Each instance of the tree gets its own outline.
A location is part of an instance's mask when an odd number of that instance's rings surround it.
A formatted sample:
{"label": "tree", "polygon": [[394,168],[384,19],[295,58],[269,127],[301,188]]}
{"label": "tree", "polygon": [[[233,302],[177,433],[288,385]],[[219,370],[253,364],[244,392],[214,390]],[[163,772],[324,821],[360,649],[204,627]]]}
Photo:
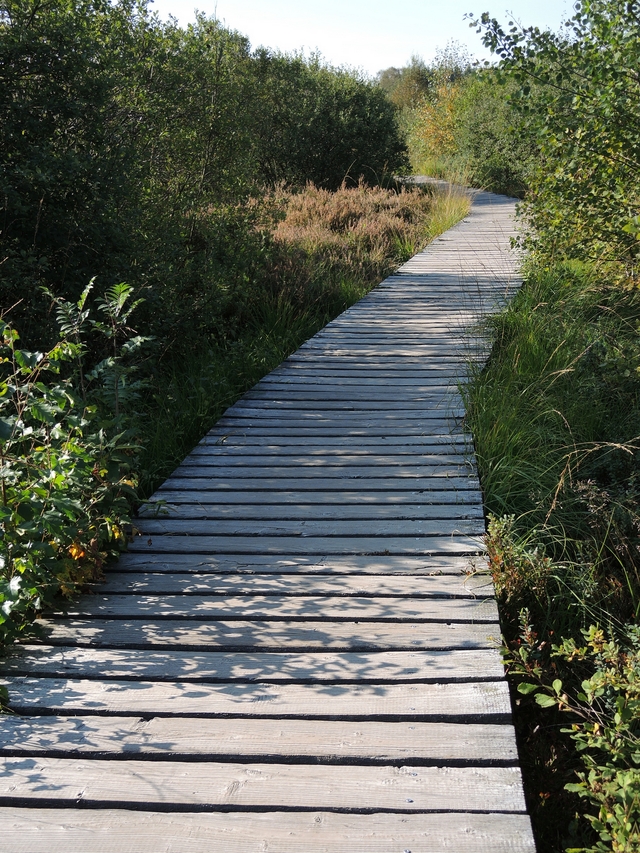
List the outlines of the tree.
{"label": "tree", "polygon": [[263,177],[270,185],[281,181],[300,186],[309,181],[323,188],[336,189],[346,180],[357,183],[360,178],[374,185],[385,176],[407,168],[406,150],[399,131],[394,110],[381,89],[352,72],[325,66],[317,56],[308,61],[298,56],[289,56],[261,50],[256,53],[256,87],[258,102],[256,134],[257,157]]}
{"label": "tree", "polygon": [[0,299],[5,308],[23,299],[25,309],[17,311],[27,341],[45,320],[46,302],[37,298],[40,286],[51,284],[66,295],[77,298],[84,285],[111,255],[116,255],[124,237],[123,220],[116,215],[127,194],[127,174],[133,160],[132,145],[119,113],[111,108],[123,47],[123,29],[134,10],[129,4],[87,0],[3,0],[0,9],[0,196],[2,200],[0,259],[3,263]]}
{"label": "tree", "polygon": [[532,177],[531,194],[527,206],[530,221],[538,236],[552,250],[561,246],[563,254],[578,257],[616,257],[633,263],[638,253],[640,181],[640,3],[623,0],[584,0],[566,24],[563,36],[533,28],[522,29],[512,23],[507,31],[485,13],[478,24],[484,35],[484,43],[500,57],[502,71],[518,84],[512,101],[540,146],[541,160]]}

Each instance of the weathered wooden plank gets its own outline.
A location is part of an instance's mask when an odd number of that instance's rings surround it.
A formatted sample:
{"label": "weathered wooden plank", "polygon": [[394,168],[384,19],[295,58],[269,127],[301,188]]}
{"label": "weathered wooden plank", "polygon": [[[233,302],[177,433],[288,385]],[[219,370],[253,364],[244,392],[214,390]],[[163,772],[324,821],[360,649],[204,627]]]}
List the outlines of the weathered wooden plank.
{"label": "weathered wooden plank", "polygon": [[431,444],[428,449],[417,450],[415,446],[395,449],[386,447],[384,452],[376,452],[371,449],[367,450],[361,448],[350,453],[343,449],[331,451],[323,451],[319,449],[310,449],[308,453],[301,454],[300,449],[287,448],[284,451],[277,447],[258,451],[233,447],[231,441],[224,444],[212,447],[208,446],[198,446],[185,460],[185,464],[198,465],[205,468],[222,463],[227,467],[264,466],[266,459],[279,467],[292,466],[306,467],[323,466],[369,466],[376,465],[389,466],[396,465],[418,467],[441,465],[465,465],[473,468],[473,463],[464,444],[458,450],[442,445],[436,449]]}
{"label": "weathered wooden plank", "polygon": [[422,684],[250,684],[197,684],[181,682],[111,681],[21,677],[0,679],[8,690],[11,707],[19,713],[31,714],[41,713],[170,715],[196,717],[245,717],[362,719],[446,720],[496,722],[506,722],[512,713],[506,681],[470,683]]}
{"label": "weathered wooden plank", "polygon": [[366,395],[362,400],[348,394],[333,396],[322,394],[309,394],[299,397],[293,394],[272,395],[248,395],[238,400],[226,413],[235,415],[257,411],[279,414],[289,412],[300,415],[310,411],[315,418],[320,414],[338,412],[350,414],[361,414],[383,412],[393,413],[400,412],[402,417],[414,414],[420,417],[426,411],[450,410],[461,411],[461,397],[447,390],[442,393],[407,400],[403,395],[395,395],[388,397],[381,395]]}
{"label": "weathered wooden plank", "polygon": [[332,378],[367,378],[371,381],[389,379],[411,382],[417,379],[426,381],[433,377],[465,377],[468,371],[467,365],[460,360],[450,359],[432,359],[409,361],[405,359],[398,361],[386,359],[384,363],[373,366],[357,361],[342,358],[324,357],[320,360],[300,357],[293,354],[275,370],[276,375],[287,377],[298,377],[313,376]]}
{"label": "weathered wooden plank", "polygon": [[[401,348],[416,346],[418,351],[435,347],[456,352],[456,335],[462,334],[464,328],[474,322],[473,306],[455,298],[450,299],[452,310],[447,311],[443,292],[437,292],[441,299],[434,306],[433,316],[423,322],[423,333],[407,319],[406,311],[398,311],[398,323],[392,321],[385,327],[367,326],[366,313],[371,308],[364,303],[366,307],[362,321],[363,327],[372,333],[364,336],[359,334],[359,305],[355,308],[353,314],[346,312],[338,318],[331,322],[299,348],[303,353],[315,345],[334,341],[353,340],[358,346],[367,346],[371,342],[390,346],[391,342],[399,344]],[[433,289],[423,289],[415,293],[418,299],[426,297],[422,307],[423,313],[430,295],[435,294]]]}
{"label": "weathered wooden plank", "polygon": [[315,573],[328,574],[415,575],[458,575],[462,572],[487,571],[488,567],[486,559],[483,555],[458,557],[449,555],[416,556],[412,555],[395,556],[389,555],[325,555],[321,556],[287,555],[245,555],[239,554],[221,555],[179,554],[165,555],[127,552],[121,555],[117,566],[128,571],[181,572],[255,573],[264,572],[283,574],[301,574]]}
{"label": "weathered wooden plank", "polygon": [[[281,490],[275,491],[246,488],[241,491],[225,490],[222,495],[214,489],[200,488],[173,489],[170,482],[166,481],[146,506],[152,509],[154,515],[160,517],[165,506],[170,513],[170,506],[188,504],[206,508],[218,506],[222,502],[231,507],[257,507],[256,512],[260,512],[260,506],[267,512],[268,507],[282,507],[282,513],[298,511],[302,514],[308,506],[310,512],[330,512],[332,508],[343,508],[344,517],[348,517],[359,506],[365,511],[387,510],[403,515],[405,507],[409,513],[411,506],[433,507],[445,513],[448,506],[452,512],[460,512],[464,515],[480,506],[481,494],[479,489],[469,488],[448,489],[448,480],[435,483],[441,488],[427,489],[416,489],[411,482],[403,488],[398,484],[391,490],[364,488],[356,492],[352,489],[314,490]],[[241,515],[245,512],[245,508],[236,510]]]}
{"label": "weathered wooden plank", "polygon": [[443,331],[461,332],[466,324],[474,321],[476,316],[463,295],[456,299],[443,299],[441,292],[432,289],[421,291],[425,296],[433,295],[428,304],[433,307],[431,313],[426,305],[416,308],[415,316],[411,316],[407,311],[396,310],[391,317],[384,319],[374,306],[374,301],[365,300],[329,323],[315,337],[319,339],[339,338],[344,334],[356,336],[366,342],[371,338],[375,340],[424,343],[431,340],[433,335],[441,336]]}
{"label": "weathered wooden plank", "polygon": [[[385,317],[375,310],[374,302],[378,294],[373,294],[372,299],[364,299],[352,306],[352,310],[346,311],[339,315],[318,332],[318,336],[330,337],[335,330],[358,331],[361,323],[365,333],[370,330],[389,337],[397,336],[401,340],[408,336],[419,337],[421,342],[430,337],[432,330],[438,335],[442,330],[442,320],[452,326],[457,326],[459,321],[474,320],[473,315],[465,294],[459,291],[457,298],[443,298],[443,293],[438,287],[413,288],[423,295],[432,296],[434,309],[432,313],[428,312],[432,301],[422,300],[417,295],[415,300],[416,310],[414,317],[408,307],[395,306],[390,316]],[[400,294],[401,288],[396,286],[395,290]],[[421,328],[425,333],[420,339]]]}
{"label": "weathered wooden plank", "polygon": [[416,411],[406,411],[400,408],[375,414],[375,410],[362,411],[337,410],[326,412],[319,412],[315,410],[272,410],[262,407],[229,409],[218,422],[219,426],[224,429],[230,426],[247,426],[254,422],[256,426],[268,426],[275,430],[285,427],[303,428],[312,426],[351,431],[366,428],[371,428],[383,435],[396,434],[408,434],[405,430],[419,427],[419,434],[425,434],[434,428],[439,431],[450,427],[457,419],[462,420],[465,413],[461,407],[451,408],[443,404],[442,406]]}
{"label": "weathered wooden plank", "polygon": [[289,619],[320,620],[419,621],[498,622],[497,609],[493,598],[422,598],[341,596],[295,595],[189,595],[143,595],[97,594],[66,604],[66,614],[74,617],[97,616],[103,618],[158,618],[162,617],[208,619],[263,619],[270,620]]}
{"label": "weathered wooden plank", "polygon": [[429,554],[474,555],[484,551],[481,541],[468,536],[460,535],[453,537],[441,536],[389,537],[342,537],[264,536],[258,537],[226,536],[166,536],[155,534],[151,536],[137,536],[130,545],[130,551],[148,552],[153,549],[156,553],[183,553],[188,552],[204,554],[220,553],[276,555],[282,553],[296,555],[312,554],[321,555],[375,555],[381,552],[395,555],[408,554]]}
{"label": "weathered wooden plank", "polygon": [[301,354],[326,352],[333,355],[342,354],[353,357],[357,355],[375,359],[389,357],[396,359],[447,355],[462,360],[460,354],[460,348],[450,341],[448,330],[443,330],[440,341],[432,336],[421,344],[413,343],[409,346],[397,346],[389,344],[385,346],[377,347],[365,341],[355,340],[347,348],[332,343],[330,339],[324,339],[318,336],[311,339],[301,346],[298,352]]}
{"label": "weathered wooden plank", "polygon": [[291,455],[301,455],[303,447],[306,455],[332,457],[372,455],[388,455],[395,456],[409,454],[417,455],[428,454],[454,454],[463,453],[471,456],[472,448],[470,440],[463,435],[408,436],[399,438],[380,436],[344,436],[340,438],[329,436],[320,438],[312,436],[271,436],[269,442],[265,441],[266,437],[232,433],[227,433],[217,428],[207,435],[192,451],[191,456],[228,453],[234,456],[245,455],[256,455],[258,445],[264,457]]}
{"label": "weathered wooden plank", "polygon": [[508,688],[504,680],[473,683],[426,684],[199,684],[195,686],[189,682],[111,681],[15,676],[0,679],[8,689],[11,708],[22,714],[51,713],[141,715],[192,717],[269,717],[283,719],[301,717],[344,720],[357,719],[450,720],[484,722],[507,722],[512,714]]}
{"label": "weathered wooden plank", "polygon": [[372,537],[383,537],[456,535],[460,534],[481,537],[484,533],[484,519],[424,518],[424,510],[422,516],[411,519],[337,519],[317,519],[311,518],[304,520],[246,518],[198,519],[167,517],[143,517],[138,519],[136,526],[142,536],[158,534],[196,536],[206,535],[263,536],[346,537],[350,535]]}
{"label": "weathered wooden plank", "polygon": [[193,553],[198,554],[241,554],[342,555],[375,556],[379,554],[411,554],[428,556],[432,554],[449,554],[453,556],[472,556],[483,552],[484,548],[480,540],[469,536],[420,536],[410,537],[388,536],[377,539],[373,537],[273,536],[259,538],[242,536],[165,536],[154,534],[154,536],[138,536],[129,546],[129,551],[148,552],[153,549],[156,553],[171,554]]}
{"label": "weathered wooden plank", "polygon": [[242,719],[193,719],[161,717],[44,716],[33,717],[2,715],[0,719],[0,754],[6,756],[72,757],[86,755],[103,758],[108,756],[188,758],[192,756],[210,761],[236,759],[257,761],[314,759],[335,764],[352,761],[369,764],[398,763],[416,766],[505,766],[518,764],[514,727],[500,724],[365,721]]}
{"label": "weathered wooden plank", "polygon": [[[340,359],[329,356],[320,360],[298,353],[293,353],[271,373],[275,377],[333,376],[337,373],[346,377],[357,377],[367,373],[374,375],[370,364],[352,359]],[[468,368],[462,360],[450,357],[441,359],[431,357],[424,359],[414,359],[385,357],[384,362],[376,365],[374,369],[376,373],[380,371],[410,382],[420,379],[427,381],[440,378],[441,381],[448,381],[448,377],[458,372],[465,373]]]}
{"label": "weathered wooden plank", "polygon": [[[329,520],[355,521],[379,519],[384,520],[423,520],[427,512],[431,521],[483,519],[482,508],[476,504],[437,504],[433,502],[386,504],[374,504],[308,503],[265,503],[264,493],[259,493],[262,497],[262,502],[238,504],[193,502],[196,498],[192,495],[191,502],[152,502],[140,508],[139,517],[167,519],[218,519],[235,518],[239,520],[255,519],[265,521],[269,519],[286,520]],[[135,524],[141,530],[148,523],[140,521]],[[272,496],[272,500],[280,500],[279,496]]]}
{"label": "weathered wooden plank", "polygon": [[415,399],[423,395],[432,396],[458,391],[456,374],[452,371],[450,375],[444,377],[440,374],[435,376],[407,379],[404,375],[397,377],[399,381],[389,385],[374,381],[375,377],[360,376],[354,377],[339,376],[340,382],[336,383],[336,373],[324,377],[308,372],[303,375],[298,372],[283,374],[270,374],[255,385],[251,392],[259,392],[263,394],[269,394],[274,392],[298,395],[309,393],[322,393],[345,394],[352,393],[359,398],[366,398],[373,395],[393,393],[400,397]]}
{"label": "weathered wooden plank", "polygon": [[421,361],[425,361],[425,367],[429,367],[438,360],[448,366],[458,365],[463,376],[468,369],[468,363],[486,359],[491,348],[484,342],[469,342],[465,336],[451,342],[449,333],[443,332],[442,341],[437,341],[433,335],[428,345],[422,347],[413,342],[403,346],[394,341],[385,344],[345,335],[341,341],[335,336],[323,339],[312,340],[299,351],[299,358],[316,359],[341,359],[346,367],[358,366],[370,368],[386,368],[404,363],[410,367]]}
{"label": "weathered wooden plank", "polygon": [[269,849],[282,853],[385,853],[402,850],[420,853],[535,853],[528,816],[519,814],[345,814],[327,812],[203,813],[198,814],[109,810],[88,811],[84,809],[66,810],[32,808],[28,810],[6,808],[0,810],[0,829],[5,853],[90,853],[95,850],[101,853],[204,853],[262,853]]}
{"label": "weathered wooden plank", "polygon": [[[444,366],[451,363],[462,366],[466,360],[467,352],[462,353],[460,347],[456,348],[447,344],[446,335],[439,342],[434,340],[434,346],[427,345],[427,351],[417,351],[414,347],[404,348],[401,352],[388,347],[383,353],[377,350],[367,353],[357,352],[350,349],[336,353],[329,347],[327,352],[323,354],[322,363],[326,366],[336,361],[340,361],[345,368],[354,367],[362,368],[373,366],[384,368],[394,364],[406,364],[411,370],[413,365],[419,368],[427,369],[436,364]],[[315,347],[304,345],[286,360],[287,365],[304,362],[310,364],[318,361],[314,353]],[[318,345],[327,348],[325,342]]]}
{"label": "weathered wooden plank", "polygon": [[[438,307],[434,306],[434,316],[428,326],[425,321],[422,334],[417,327],[402,323],[397,333],[388,328],[369,326],[361,335],[357,316],[341,322],[343,323],[328,326],[301,347],[302,354],[322,346],[337,347],[358,351],[362,348],[372,352],[374,357],[388,353],[398,357],[420,353],[433,355],[441,353],[460,356],[461,350],[466,349],[471,345],[487,345],[480,337],[468,337],[469,328],[477,319],[477,305],[462,307],[458,302],[458,310],[455,314],[447,313],[442,309],[438,312]],[[367,322],[363,317],[363,325]]]}
{"label": "weathered wooden plank", "polygon": [[[382,452],[397,445],[407,446],[415,445],[417,454],[423,446],[428,453],[431,445],[425,429],[413,425],[406,429],[369,429],[313,426],[307,427],[283,427],[277,431],[277,438],[274,432],[260,424],[251,423],[237,425],[221,424],[209,433],[197,447],[210,448],[229,446],[235,448],[247,447],[247,452],[264,444],[279,449],[292,448],[292,452],[300,452],[307,447],[309,450],[326,448],[331,449],[342,447],[363,452]],[[465,436],[460,430],[453,434],[453,441],[448,443],[448,435],[434,428],[433,435],[443,449],[455,452],[468,447],[464,444]],[[453,442],[460,438],[460,443]]]}
{"label": "weathered wooden plank", "polygon": [[379,409],[371,409],[376,400],[354,401],[352,407],[348,409],[348,402],[338,401],[334,404],[328,401],[315,407],[305,406],[296,402],[290,407],[274,406],[272,410],[261,401],[240,400],[227,409],[222,418],[251,418],[255,412],[260,415],[287,420],[299,420],[315,422],[338,421],[342,424],[371,420],[373,411],[377,415],[374,419],[378,425],[401,424],[406,421],[424,420],[431,425],[434,421],[440,426],[449,426],[451,417],[464,417],[464,409],[459,399],[446,393],[442,398],[429,401],[419,401],[412,405],[392,401],[387,404],[381,404]]}
{"label": "weathered wooden plank", "polygon": [[456,396],[458,392],[457,374],[461,377],[465,375],[467,368],[463,367],[456,369],[453,360],[448,363],[451,374],[407,379],[403,370],[397,377],[403,379],[402,385],[397,386],[391,383],[380,383],[376,386],[373,380],[377,371],[377,367],[368,358],[362,366],[361,371],[366,368],[367,372],[363,378],[370,378],[368,383],[358,383],[357,378],[342,377],[348,381],[338,383],[334,381],[336,375],[320,378],[308,370],[293,372],[293,375],[266,377],[250,389],[242,400],[254,395],[259,396],[285,394],[293,399],[308,395],[327,396],[332,392],[336,400],[341,400],[352,390],[354,399],[364,400],[375,399],[399,399],[406,403],[423,398],[428,401],[446,395]]}
{"label": "weathered wooden plank", "polygon": [[[258,480],[265,478],[271,479],[286,478],[296,479],[333,478],[345,479],[424,478],[465,478],[476,473],[475,468],[461,457],[459,463],[435,463],[415,464],[400,463],[387,465],[375,465],[364,461],[360,464],[345,464],[327,463],[317,466],[311,465],[287,466],[271,465],[239,466],[227,465],[216,460],[198,462],[198,464],[184,464],[175,469],[172,479],[193,477],[198,478],[217,477],[222,479],[247,478]],[[295,470],[284,470],[291,467]]]}
{"label": "weathered wooden plank", "polygon": [[482,648],[493,649],[499,646],[500,630],[498,623],[418,622],[384,622],[260,620],[218,620],[166,618],[162,619],[90,618],[57,618],[40,620],[44,641],[52,645],[142,649],[147,648],[198,651],[232,650],[253,651],[355,651],[414,650],[418,649],[441,650]]}
{"label": "weathered wooden plank", "polygon": [[369,439],[376,442],[381,439],[387,440],[400,438],[424,438],[434,434],[444,434],[458,430],[455,419],[442,418],[438,421],[405,421],[395,425],[377,424],[370,418],[370,422],[352,423],[334,422],[287,424],[280,418],[274,418],[275,423],[272,427],[262,419],[258,421],[223,417],[218,423],[217,427],[209,434],[210,438],[216,437],[216,441],[230,436],[237,437],[248,436],[271,437],[276,433],[280,439],[294,438],[316,438],[320,437],[329,439],[350,440]]}
{"label": "weathered wooden plank", "polygon": [[220,595],[237,594],[274,594],[305,595],[414,597],[419,598],[493,596],[493,585],[490,576],[485,574],[469,575],[433,575],[390,577],[382,575],[342,575],[338,576],[314,575],[235,574],[221,575],[213,573],[175,574],[146,572],[138,573],[111,571],[106,575],[106,581],[94,587],[96,593],[106,595],[121,592],[133,592],[163,595],[180,594],[187,595],[207,593]]}
{"label": "weathered wooden plank", "polygon": [[[284,369],[280,368],[263,378],[255,387],[265,390],[277,388],[297,390],[314,389],[329,387],[336,389],[336,380],[340,379],[340,388],[379,389],[381,385],[377,370],[370,376],[365,371],[314,369],[302,370]],[[422,373],[412,376],[404,372],[394,377],[393,387],[405,389],[407,394],[416,392],[433,390],[434,388],[447,389],[456,383],[459,371],[452,368],[442,368],[438,370],[431,370],[428,374]]]}
{"label": "weathered wooden plank", "polygon": [[345,408],[349,410],[369,410],[371,406],[376,406],[380,410],[393,410],[397,408],[421,410],[439,404],[443,401],[454,402],[459,407],[461,398],[455,385],[434,387],[420,391],[412,390],[410,394],[403,390],[376,388],[365,389],[336,387],[335,383],[327,383],[326,387],[315,385],[297,387],[275,386],[262,388],[258,387],[246,393],[234,408],[266,404],[279,410],[283,408],[300,409],[310,408],[318,411]]}
{"label": "weathered wooden plank", "polygon": [[510,767],[391,767],[359,766],[356,773],[352,766],[216,763],[169,761],[99,761],[84,759],[34,758],[0,758],[0,804],[13,805],[24,800],[92,804],[107,804],[117,807],[131,804],[186,805],[204,810],[217,807],[324,808],[408,812],[459,809],[484,811],[525,812],[519,769]]}
{"label": "weathered wooden plank", "polygon": [[261,490],[272,492],[276,490],[291,491],[334,491],[341,492],[346,486],[348,491],[374,491],[383,492],[391,496],[394,492],[409,491],[416,493],[448,489],[458,492],[466,490],[479,491],[478,478],[471,473],[467,477],[459,477],[443,475],[421,476],[406,476],[368,477],[355,474],[351,476],[319,477],[289,477],[284,472],[282,477],[261,477],[253,478],[234,476],[223,478],[211,476],[191,477],[173,476],[167,479],[156,493],[156,497],[160,498],[165,490],[178,491],[209,491],[213,490],[226,491],[240,490],[255,491]]}
{"label": "weathered wooden plank", "polygon": [[182,652],[132,649],[59,648],[43,645],[24,645],[3,662],[3,673],[10,675],[50,675],[62,677],[138,680],[213,682],[241,681],[246,682],[351,682],[370,683],[411,681],[436,682],[494,680],[503,677],[504,671],[498,650],[460,650],[399,652],[391,651],[368,653],[359,652],[297,653]]}
{"label": "weathered wooden plank", "polygon": [[[408,304],[394,298],[393,292],[382,291],[378,299],[373,299],[368,309],[331,324],[300,348],[298,356],[305,355],[319,346],[336,347],[347,349],[369,348],[368,357],[412,358],[417,353],[433,358],[440,354],[463,361],[462,354],[471,347],[486,345],[480,336],[470,334],[471,328],[478,323],[479,313],[485,302],[499,300],[501,294],[497,292],[485,295],[482,302],[474,300],[464,304],[452,297],[450,292],[438,290],[427,291],[423,290],[415,295],[417,300],[423,300],[423,307],[412,322],[406,318],[406,311],[410,309]],[[375,320],[371,312],[377,310],[382,314],[389,314],[386,326]],[[431,316],[427,319],[424,306],[432,304]],[[447,311],[447,302],[451,303]],[[396,321],[394,313],[399,315]]]}

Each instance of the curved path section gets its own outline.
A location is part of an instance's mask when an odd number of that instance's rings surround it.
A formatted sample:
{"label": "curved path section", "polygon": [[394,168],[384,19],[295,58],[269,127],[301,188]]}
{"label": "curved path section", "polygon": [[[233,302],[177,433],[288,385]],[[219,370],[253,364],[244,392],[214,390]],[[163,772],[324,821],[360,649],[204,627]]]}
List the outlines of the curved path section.
{"label": "curved path section", "polygon": [[23,646],[1,666],[16,715],[1,717],[0,834],[4,853],[121,853],[190,853],[274,851],[281,853],[534,853],[524,801],[506,683],[497,646],[500,627],[481,542],[485,524],[472,451],[462,430],[463,407],[458,390],[468,360],[486,358],[486,343],[472,332],[475,321],[502,304],[519,284],[516,260],[509,251],[515,202],[505,197],[476,193],[470,215],[316,335],[233,406],[156,494],[139,525],[141,534],[102,587],[61,616],[45,620],[43,642]]}

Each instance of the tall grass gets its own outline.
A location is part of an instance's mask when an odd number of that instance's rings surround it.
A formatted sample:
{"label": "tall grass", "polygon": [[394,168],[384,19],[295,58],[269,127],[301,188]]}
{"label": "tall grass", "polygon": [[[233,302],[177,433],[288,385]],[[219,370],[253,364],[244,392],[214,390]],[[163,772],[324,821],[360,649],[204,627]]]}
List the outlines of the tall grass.
{"label": "tall grass", "polygon": [[[588,665],[580,655],[553,656],[551,648],[562,640],[583,644],[582,631],[595,624],[620,641],[622,660],[630,634],[629,623],[637,623],[640,609],[640,346],[637,331],[640,320],[640,295],[616,267],[573,262],[529,266],[526,283],[506,311],[487,322],[495,343],[487,367],[472,374],[465,392],[469,424],[473,434],[489,520],[489,556],[500,599],[501,619],[510,669],[517,678],[549,685],[558,678],[569,695],[581,695],[581,683],[594,672],[600,658]],[[587,806],[562,788],[585,768],[568,735],[561,732],[567,721],[559,714],[542,716],[532,700],[517,697],[517,722],[530,806],[541,850],[555,851],[590,844],[588,825],[578,822],[567,828],[569,818]],[[624,746],[626,737],[616,733],[615,703],[598,712],[601,723]],[[586,751],[586,767],[604,765],[597,748]],[[593,803],[599,795],[595,785],[587,788]]]}
{"label": "tall grass", "polygon": [[401,264],[464,216],[471,206],[467,196],[453,192],[443,193],[431,187],[372,188],[361,185],[332,192],[310,186],[298,193],[280,190],[267,200],[267,206],[281,211],[280,219],[269,224],[268,246],[258,282],[251,285],[252,295],[234,335],[210,340],[206,346],[160,368],[147,398],[142,426],[145,448],[141,459],[143,496],[152,492],[232,403],[316,332],[360,298]]}
{"label": "tall grass", "polygon": [[474,376],[467,391],[468,417],[474,433],[487,510],[495,516],[514,515],[513,535],[531,537],[534,530],[537,543],[556,562],[590,567],[590,604],[622,621],[637,616],[640,605],[638,479],[640,472],[640,375],[636,369],[640,348],[636,330],[640,315],[640,298],[637,291],[623,288],[610,270],[572,262],[546,269],[531,269],[526,285],[505,312],[489,322],[496,340],[488,367]]}

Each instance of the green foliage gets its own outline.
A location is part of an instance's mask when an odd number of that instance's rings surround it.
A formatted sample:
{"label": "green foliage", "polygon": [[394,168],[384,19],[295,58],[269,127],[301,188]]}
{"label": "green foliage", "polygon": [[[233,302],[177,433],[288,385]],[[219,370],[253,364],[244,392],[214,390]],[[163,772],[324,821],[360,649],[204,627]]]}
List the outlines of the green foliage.
{"label": "green foliage", "polygon": [[530,175],[538,157],[537,146],[525,123],[515,110],[510,99],[515,87],[513,83],[500,77],[494,69],[486,69],[470,75],[455,102],[455,124],[454,129],[455,149],[450,168],[467,173],[472,184],[496,192],[520,198],[524,196],[529,184]]}
{"label": "green foliage", "polygon": [[57,334],[42,287],[71,302],[77,302],[86,281],[98,274],[96,286],[103,292],[124,279],[144,290],[146,302],[136,316],[142,333],[164,339],[167,347],[198,347],[208,335],[223,336],[236,301],[252,284],[267,248],[256,221],[268,215],[248,206],[269,185],[283,180],[300,188],[309,181],[336,188],[347,178],[375,183],[406,164],[393,109],[378,88],[355,74],[296,57],[252,52],[246,38],[201,15],[186,30],[151,16],[145,1],[65,0],[4,0],[0,5],[0,196],[2,203],[0,234],[0,304],[9,308],[27,346],[51,347]]}
{"label": "green foliage", "polygon": [[496,342],[488,368],[475,376],[468,397],[468,416],[474,435],[487,508],[494,516],[514,515],[517,532],[536,529],[539,541],[554,560],[592,567],[582,575],[585,588],[594,581],[598,595],[624,619],[636,616],[640,603],[640,579],[637,568],[640,521],[637,509],[640,456],[637,440],[640,426],[637,322],[640,315],[640,304],[635,290],[621,290],[616,271],[571,262],[551,268],[531,267],[526,284],[504,313],[491,320]]}
{"label": "green foliage", "polygon": [[389,68],[378,75],[378,83],[399,111],[401,124],[406,135],[414,171],[462,183],[467,183],[522,198],[528,183],[528,174],[537,153],[536,144],[525,123],[511,104],[510,97],[516,86],[493,68],[480,70],[472,65],[471,59],[460,45],[451,42],[428,67],[415,56],[404,69]]}
{"label": "green foliage", "polygon": [[[18,347],[19,333],[1,321],[0,370],[0,528],[2,532],[0,555],[0,644],[28,631],[35,613],[52,603],[58,592],[69,596],[81,583],[98,578],[107,556],[124,544],[131,503],[135,500],[135,447],[123,425],[123,406],[130,406],[132,397],[129,380],[135,367],[129,363],[144,341],[130,337],[121,346],[118,341],[127,332],[126,322],[136,303],[127,305],[132,290],[124,285],[114,288],[98,306],[106,320],[92,320],[86,303],[92,285],[88,286],[75,306],[58,299],[57,315],[61,333],[58,343],[47,352],[32,352]],[[108,339],[113,354],[87,369],[87,336],[89,327]]]}
{"label": "green foliage", "polygon": [[388,68],[379,72],[376,78],[377,83],[397,109],[401,110],[415,107],[432,92],[436,82],[436,73],[418,56],[413,56],[408,65],[400,69],[393,67]]}
{"label": "green foliage", "polygon": [[583,644],[567,638],[552,647],[551,657],[562,669],[563,678],[555,678],[548,684],[546,671],[536,659],[536,646],[525,624],[522,636],[525,641],[509,661],[511,672],[523,679],[518,684],[519,694],[532,695],[541,708],[555,708],[571,717],[572,725],[564,729],[576,744],[584,769],[578,772],[578,782],[567,783],[566,789],[577,794],[598,810],[587,816],[597,835],[596,843],[588,847],[570,848],[569,853],[605,853],[610,850],[625,853],[638,849],[640,804],[640,633],[637,625],[627,625],[621,642],[606,638],[602,629],[592,626],[583,632]]}
{"label": "green foliage", "polygon": [[311,61],[261,50],[256,53],[256,96],[259,104],[257,128],[257,154],[261,175],[270,186],[282,182],[300,186],[310,182],[319,187],[336,190],[346,181],[355,184],[362,179],[373,186],[406,169],[408,164],[393,109],[379,88],[351,71],[331,69],[314,57]]}
{"label": "green foliage", "polygon": [[637,2],[622,0],[586,0],[576,5],[573,17],[565,25],[566,36],[513,25],[506,31],[485,13],[480,22],[485,44],[501,57],[501,70],[518,86],[511,99],[541,150],[540,163],[531,178],[531,196],[526,208],[535,242],[566,257],[613,257],[633,262],[638,252],[637,233],[640,151],[640,81],[637,71],[640,64],[640,8]]}
{"label": "green foliage", "polygon": [[0,302],[5,308],[21,302],[14,314],[29,341],[35,342],[47,320],[47,306],[38,286],[63,283],[62,292],[77,299],[83,284],[94,274],[97,265],[106,271],[112,268],[109,258],[126,239],[126,217],[116,215],[127,200],[132,151],[131,122],[123,107],[115,108],[113,92],[120,89],[118,63],[124,49],[123,31],[133,10],[127,5],[88,0],[54,0],[45,4],[32,0],[4,0],[0,6],[0,195],[2,202],[0,249],[2,272],[0,283]]}
{"label": "green foliage", "polygon": [[[489,321],[495,343],[487,368],[473,376],[467,402],[487,508],[491,514],[487,549],[500,598],[501,618],[511,673],[550,686],[539,698],[553,712],[560,694],[590,696],[580,684],[590,677],[579,657],[551,657],[551,646],[578,643],[583,629],[596,623],[623,639],[640,614],[640,518],[638,500],[640,413],[637,330],[640,308],[637,290],[626,284],[619,265],[567,261],[550,265],[540,260],[528,263],[526,282],[505,312]],[[541,706],[522,700],[518,716],[530,804],[540,846],[546,849],[633,850],[633,843],[615,848],[612,841],[588,839],[583,821],[574,822],[572,832],[566,827],[575,813],[591,804],[604,811],[593,825],[598,831],[632,835],[635,830],[603,826],[608,820],[625,822],[620,815],[637,812],[637,767],[611,768],[603,751],[590,747],[584,753],[595,760],[584,765],[579,740],[575,740],[577,754],[552,721],[541,717]],[[610,706],[607,725],[615,730],[616,703]],[[527,610],[526,626],[518,628],[522,611]],[[557,679],[563,683],[559,694],[552,685]],[[564,782],[577,787],[562,792]]]}

